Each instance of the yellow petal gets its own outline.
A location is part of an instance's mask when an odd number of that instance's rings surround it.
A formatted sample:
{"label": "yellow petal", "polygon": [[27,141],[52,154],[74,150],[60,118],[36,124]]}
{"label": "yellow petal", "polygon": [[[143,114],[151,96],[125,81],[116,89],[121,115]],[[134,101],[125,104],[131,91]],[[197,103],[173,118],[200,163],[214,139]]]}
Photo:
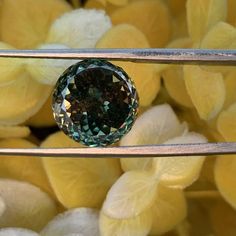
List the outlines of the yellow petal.
{"label": "yellow petal", "polygon": [[189,33],[194,43],[200,43],[200,42],[203,37],[208,31],[212,27],[217,23],[220,21],[225,21],[227,13],[227,1],[225,0],[188,0],[187,3],[187,17],[188,27]]}
{"label": "yellow petal", "polygon": [[[125,136],[121,140],[120,145],[123,146],[147,145],[156,144],[160,144],[166,141],[171,138],[181,135],[187,129],[185,123],[181,124],[178,119],[171,107],[167,104],[156,106],[141,114],[143,115],[139,116],[133,126],[132,130]],[[136,170],[146,170],[151,168],[152,158],[121,158],[121,163],[123,171]]]}
{"label": "yellow petal", "polygon": [[[42,160],[38,158],[27,156],[2,156],[0,159],[0,177],[4,178],[8,178],[20,180],[29,182],[39,187],[43,190],[48,193],[52,196],[54,196],[53,190],[50,185],[44,169],[42,164]],[[10,138],[12,139],[5,139],[0,141],[0,148],[36,148],[36,145],[26,140],[22,139],[16,139]]]}
{"label": "yellow petal", "polygon": [[20,227],[29,229],[39,231],[45,226],[47,222],[53,218],[57,214],[56,206],[55,202],[45,193],[38,188],[33,185],[26,182],[7,179],[0,179],[0,194],[6,206],[4,213],[0,217],[0,227]]}
{"label": "yellow petal", "polygon": [[187,91],[190,96],[195,107],[201,119],[209,120],[217,116],[217,115],[221,110],[223,106],[225,98],[225,87],[223,78],[222,74],[206,71],[202,69],[198,66],[184,66],[184,78]]}
{"label": "yellow petal", "polygon": [[169,13],[167,8],[161,1],[151,0],[143,0],[139,1],[132,2],[124,7],[117,10],[111,15],[112,23],[116,25],[118,24],[125,23],[133,25],[143,32],[147,37],[151,47],[162,47],[166,45],[170,37],[171,31],[171,25]]}
{"label": "yellow petal", "polygon": [[123,6],[127,4],[129,0],[107,0],[108,2],[114,5],[121,6]]}
{"label": "yellow petal", "polygon": [[[58,199],[66,208],[83,207],[98,207],[102,204],[107,192],[111,186],[121,174],[119,160],[103,158],[105,159],[96,158],[98,159],[78,158],[44,158],[43,163],[51,185]],[[68,137],[61,131],[50,136],[42,143],[42,147],[80,147],[82,146]]]}
{"label": "yellow petal", "polygon": [[[119,8],[124,7],[121,5],[114,5],[111,3],[105,0],[87,0],[85,3],[84,8],[87,9],[97,9],[104,10],[109,16],[115,11]],[[125,1],[127,0],[123,0]],[[118,2],[119,0],[118,1],[116,0]],[[122,1],[121,2],[122,4]]]}
{"label": "yellow petal", "polygon": [[236,92],[235,94],[236,88],[236,71],[234,70],[232,71],[231,71],[226,75],[224,79],[226,91],[226,96],[224,106],[224,108],[228,108],[231,105],[236,102]]}
{"label": "yellow petal", "polygon": [[[203,39],[200,46],[201,48],[212,49],[234,49],[236,45],[236,31],[235,27],[231,26],[231,25],[224,22],[219,22],[210,29]],[[225,74],[235,69],[233,66],[202,66],[204,69],[215,72],[221,72]]]}
{"label": "yellow petal", "polygon": [[236,156],[224,156],[224,155],[218,157],[216,162],[214,172],[215,180],[217,187],[221,194],[228,203],[235,209],[236,209],[236,195],[235,186],[236,166]]}
{"label": "yellow petal", "polygon": [[26,137],[30,135],[30,129],[28,127],[24,126],[0,126],[0,138],[22,138]]}
{"label": "yellow petal", "polygon": [[[180,188],[184,188],[190,185],[199,177],[201,169],[205,159],[205,157],[201,156],[195,156],[191,157],[187,156],[182,156],[180,157],[175,157],[157,158],[153,159],[153,167],[155,168],[156,176],[159,176],[161,183],[165,185]],[[192,132],[169,140],[164,144],[174,144],[195,143],[204,143],[207,141],[205,137],[199,134]]]}
{"label": "yellow petal", "polygon": [[84,9],[80,9],[74,10],[66,14],[59,18],[54,22],[50,28],[47,39],[47,43],[59,44],[63,44],[69,47],[74,48],[93,48],[102,35],[109,29],[111,28],[111,23],[110,19],[103,10],[88,9]]}
{"label": "yellow petal", "polygon": [[65,1],[55,0],[42,0],[38,1],[32,0],[24,0],[18,1],[12,0],[2,1],[1,8],[1,15],[0,19],[1,25],[0,29],[2,40],[17,48],[21,48],[24,49],[29,48],[33,48],[39,44],[41,44],[46,38],[48,30],[52,22],[58,17],[62,14],[70,10],[70,6]]}
{"label": "yellow petal", "polygon": [[179,38],[172,41],[167,45],[167,48],[191,48],[192,44],[192,42],[190,38],[188,37],[181,37],[183,38]]}
{"label": "yellow petal", "polygon": [[89,0],[85,2],[84,8],[87,9],[100,9],[104,10],[106,5],[106,0],[102,1],[104,0]]}
{"label": "yellow petal", "polygon": [[104,201],[102,209],[103,213],[112,218],[119,219],[123,219],[132,218],[140,214],[151,206],[155,198],[157,186],[158,184],[155,178],[149,172],[143,171],[129,171],[124,173],[111,188],[108,193],[105,201]]}
{"label": "yellow petal", "polygon": [[51,92],[51,88],[52,87],[40,84],[34,80],[26,73],[25,73],[20,76],[14,81],[10,84],[2,87],[0,87],[0,108],[3,112],[0,113],[0,125],[15,125],[23,122],[36,113],[41,107],[49,96]]}
{"label": "yellow petal", "polygon": [[221,112],[217,120],[217,129],[224,138],[227,141],[232,142],[236,141],[236,103],[233,103],[228,109]]}
{"label": "yellow petal", "polygon": [[187,21],[186,12],[184,11],[183,13],[178,15],[173,19],[173,23],[172,38],[176,39],[184,37],[186,37],[190,34],[188,34],[188,30]]}
{"label": "yellow petal", "polygon": [[103,5],[105,6],[107,2],[106,1],[108,0],[96,0],[99,2]]}
{"label": "yellow petal", "polygon": [[169,188],[162,185],[161,184],[158,188],[158,194],[152,206],[153,218],[152,228],[151,231],[151,235],[161,235],[169,231],[179,224],[182,220],[183,221],[186,216],[187,212],[187,205],[184,194],[182,190]]}
{"label": "yellow petal", "polygon": [[109,236],[113,235],[120,236],[144,236],[148,235],[149,232],[151,228],[152,222],[152,212],[150,208],[140,214],[132,218],[126,219],[117,219],[111,218],[103,213],[104,212],[101,212],[99,221],[100,229],[101,236]]}
{"label": "yellow petal", "polygon": [[119,47],[128,48],[136,47],[139,48],[145,48],[149,47],[149,43],[148,43],[147,39],[143,33],[135,27],[129,24],[119,24],[121,25],[114,26],[102,36],[102,38],[97,42],[96,47],[99,48],[106,48],[104,47],[110,48],[114,47],[119,48]]}
{"label": "yellow petal", "polygon": [[[0,86],[2,87],[11,83],[16,80],[18,76],[20,76],[24,69],[23,66],[24,60],[22,59],[4,58],[0,58],[0,71],[1,75],[0,80]],[[15,49],[13,47],[5,43],[1,42],[0,43],[0,49],[9,50]]]}
{"label": "yellow petal", "polygon": [[179,104],[186,107],[192,108],[193,106],[191,99],[186,89],[186,86],[184,80],[183,68],[178,66],[174,66],[176,67],[171,67],[171,68],[163,72],[162,74],[165,86],[170,96]]}
{"label": "yellow petal", "polygon": [[231,25],[224,22],[219,22],[211,28],[211,29],[204,37],[201,43],[201,48],[222,49],[230,49],[232,44],[232,43],[236,41],[236,28]]}
{"label": "yellow petal", "polygon": [[[126,62],[117,62],[116,65],[122,67],[127,73],[134,81],[138,92],[141,106],[149,106],[156,96],[159,91],[160,87],[160,77],[155,73],[155,69],[154,65],[150,64],[145,64]],[[144,34],[132,25],[125,24],[121,24],[113,27],[106,33],[103,36],[97,43],[96,48],[148,48],[149,46],[146,38]]]}

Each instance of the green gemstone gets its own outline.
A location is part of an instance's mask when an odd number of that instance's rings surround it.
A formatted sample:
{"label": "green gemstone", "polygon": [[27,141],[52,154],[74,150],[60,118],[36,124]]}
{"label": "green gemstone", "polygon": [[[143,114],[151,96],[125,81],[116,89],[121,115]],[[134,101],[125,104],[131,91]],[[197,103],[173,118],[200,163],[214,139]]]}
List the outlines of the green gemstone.
{"label": "green gemstone", "polygon": [[124,70],[104,60],[92,59],[87,59],[69,67],[60,77],[56,85],[53,95],[53,103],[52,105],[54,117],[61,130],[71,138],[88,146],[94,147],[97,146],[106,146],[116,142],[131,129],[137,114],[138,104],[138,96],[134,85]]}

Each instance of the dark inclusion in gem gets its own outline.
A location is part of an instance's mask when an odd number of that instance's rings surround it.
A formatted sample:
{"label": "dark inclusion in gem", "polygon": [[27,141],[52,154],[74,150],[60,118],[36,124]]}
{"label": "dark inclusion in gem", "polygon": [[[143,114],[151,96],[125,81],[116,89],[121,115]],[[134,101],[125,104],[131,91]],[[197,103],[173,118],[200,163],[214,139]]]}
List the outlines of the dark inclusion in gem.
{"label": "dark inclusion in gem", "polygon": [[52,106],[55,119],[59,127],[69,136],[76,141],[92,147],[99,146],[107,146],[117,141],[130,130],[137,115],[138,101],[138,96],[133,83],[124,70],[104,60],[88,59],[71,66],[61,76],[56,85],[53,96],[53,104]]}

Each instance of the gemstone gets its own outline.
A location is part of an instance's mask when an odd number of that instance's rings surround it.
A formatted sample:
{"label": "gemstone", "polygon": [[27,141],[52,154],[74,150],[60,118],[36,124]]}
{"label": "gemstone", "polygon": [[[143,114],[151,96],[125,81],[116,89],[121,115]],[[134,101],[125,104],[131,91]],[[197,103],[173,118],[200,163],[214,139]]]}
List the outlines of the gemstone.
{"label": "gemstone", "polygon": [[54,117],[60,129],[67,135],[76,141],[91,147],[102,146],[106,146],[114,143],[120,140],[131,128],[136,118],[138,106],[138,96],[134,84],[124,70],[104,60],[92,59],[86,59],[71,66],[62,74],[58,80],[53,93],[53,99],[52,106]]}

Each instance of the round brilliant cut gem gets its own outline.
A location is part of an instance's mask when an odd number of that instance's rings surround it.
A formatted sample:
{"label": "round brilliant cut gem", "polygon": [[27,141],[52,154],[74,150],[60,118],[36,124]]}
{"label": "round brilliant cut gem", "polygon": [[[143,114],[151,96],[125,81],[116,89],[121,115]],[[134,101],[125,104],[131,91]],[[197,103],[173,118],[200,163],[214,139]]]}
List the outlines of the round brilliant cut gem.
{"label": "round brilliant cut gem", "polygon": [[104,60],[92,59],[87,59],[69,67],[60,77],[56,85],[53,95],[53,105],[52,105],[54,117],[60,129],[71,138],[88,146],[94,147],[97,146],[106,146],[118,141],[124,135],[130,130],[137,115],[138,103],[138,96],[134,85],[124,70]]}

